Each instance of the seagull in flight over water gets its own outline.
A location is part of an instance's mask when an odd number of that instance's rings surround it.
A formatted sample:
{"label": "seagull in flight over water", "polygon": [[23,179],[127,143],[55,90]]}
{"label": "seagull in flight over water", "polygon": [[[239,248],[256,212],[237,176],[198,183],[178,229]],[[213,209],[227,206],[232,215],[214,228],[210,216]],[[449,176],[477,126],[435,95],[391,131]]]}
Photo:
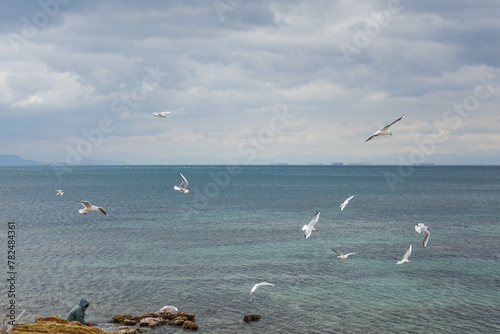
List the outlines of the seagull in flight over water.
{"label": "seagull in flight over water", "polygon": [[332,250],[338,253],[339,255],[340,256],[336,256],[340,259],[347,259],[349,255],[357,254],[356,253],[356,252],[345,254],[344,254],[341,252],[337,250],[332,248]]}
{"label": "seagull in flight over water", "polygon": [[56,196],[57,194],[57,196],[61,196],[65,193],[61,190],[57,190]]}
{"label": "seagull in flight over water", "polygon": [[399,121],[405,117],[405,115],[402,116],[396,120],[382,128],[381,130],[377,131],[370,136],[365,142],[366,142],[377,136],[382,135],[392,135],[391,131],[389,131],[389,127],[393,125],[395,123]]}
{"label": "seagull in flight over water", "polygon": [[185,193],[185,194],[189,193],[189,190],[186,189],[188,182],[186,178],[180,173],[179,174],[182,180],[181,184],[178,188],[178,186],[174,186],[174,190],[180,191],[181,193]]}
{"label": "seagull in flight over water", "polygon": [[397,264],[409,263],[412,262],[408,259],[411,254],[412,250],[412,244],[410,244],[405,254],[402,259],[403,260],[398,261]]}
{"label": "seagull in flight over water", "polygon": [[104,210],[103,208],[91,204],[87,201],[77,201],[80,202],[84,207],[84,208],[79,210],[79,212],[85,215],[86,215],[87,212],[98,211],[102,212],[104,215],[108,216],[108,215]]}
{"label": "seagull in flight over water", "polygon": [[417,223],[419,224],[415,224],[415,230],[419,233],[424,233],[423,245],[425,248],[427,244],[430,236],[430,232],[427,229],[429,228],[422,223]]}
{"label": "seagull in flight over water", "polygon": [[164,118],[166,118],[166,115],[171,113],[173,111],[163,111],[165,112],[156,113],[152,113],[155,117]]}
{"label": "seagull in flight over water", "polygon": [[309,224],[303,226],[302,230],[306,231],[304,233],[306,239],[311,235],[312,231],[316,231],[316,229],[314,227],[316,223],[317,223],[319,218],[320,212],[318,211],[309,223]]}
{"label": "seagull in flight over water", "polygon": [[350,197],[343,202],[340,206],[341,211],[343,211],[345,207],[349,204],[349,202],[354,196],[354,195]]}
{"label": "seagull in flight over water", "polygon": [[251,297],[250,295],[250,301],[252,301],[252,297],[253,291],[254,293],[256,289],[261,286],[273,286],[275,285],[270,283],[264,282],[260,282],[262,283],[255,284],[252,288],[250,293]]}

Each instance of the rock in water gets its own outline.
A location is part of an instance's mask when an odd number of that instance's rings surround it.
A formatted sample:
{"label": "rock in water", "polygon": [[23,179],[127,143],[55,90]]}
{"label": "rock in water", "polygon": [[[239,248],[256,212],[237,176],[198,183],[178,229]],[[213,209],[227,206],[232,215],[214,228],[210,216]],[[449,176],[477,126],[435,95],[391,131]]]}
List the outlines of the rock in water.
{"label": "rock in water", "polygon": [[193,321],[187,320],[185,322],[184,320],[183,328],[185,329],[194,330],[198,330],[199,328],[199,326],[195,323]]}
{"label": "rock in water", "polygon": [[247,322],[256,321],[260,320],[262,316],[258,314],[246,314],[244,317],[244,321]]}

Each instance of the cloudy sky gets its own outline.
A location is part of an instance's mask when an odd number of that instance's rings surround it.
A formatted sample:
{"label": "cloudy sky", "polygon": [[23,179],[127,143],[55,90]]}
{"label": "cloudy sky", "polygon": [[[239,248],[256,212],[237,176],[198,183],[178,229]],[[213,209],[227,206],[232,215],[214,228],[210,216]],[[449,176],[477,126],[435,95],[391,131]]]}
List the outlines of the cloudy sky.
{"label": "cloudy sky", "polygon": [[[362,162],[397,164],[407,163],[500,164],[500,1],[445,0],[317,1],[295,0],[261,1],[239,0],[180,1],[102,1],[36,0],[38,1],[0,1],[0,154],[16,154],[23,158],[48,162],[78,163],[84,159],[108,159],[135,164],[226,163],[234,160],[248,164],[277,162],[300,163]],[[365,143],[369,135],[405,114],[405,118],[391,127],[393,136],[378,137]],[[172,110],[166,119],[155,118],[151,113]]]}

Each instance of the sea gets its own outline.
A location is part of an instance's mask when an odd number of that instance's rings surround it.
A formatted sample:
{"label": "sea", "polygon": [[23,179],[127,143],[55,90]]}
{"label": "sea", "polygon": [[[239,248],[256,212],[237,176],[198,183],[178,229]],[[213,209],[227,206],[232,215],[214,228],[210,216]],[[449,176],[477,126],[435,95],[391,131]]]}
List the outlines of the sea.
{"label": "sea", "polygon": [[[117,330],[108,322],[116,314],[141,315],[171,305],[195,315],[201,333],[500,333],[500,166],[275,166],[218,165],[214,166],[134,166],[40,166],[0,168],[0,216],[1,300],[6,302],[9,290],[14,292],[15,314],[27,310],[17,322],[30,323],[42,316],[65,316],[83,297],[91,302],[85,318],[105,330]],[[108,217],[99,212],[79,214],[81,199],[104,208]],[[315,231],[307,240],[302,229],[319,210],[320,216]],[[414,225],[419,223],[427,225],[431,236],[427,245],[423,247],[423,235],[416,232]],[[186,333],[182,328],[165,325],[148,333]],[[180,172],[188,179],[189,195],[172,189],[181,182]],[[410,243],[413,249],[409,263],[398,265]],[[251,313],[262,315],[259,321],[245,323],[243,317]],[[275,286],[261,286],[250,296],[251,287],[260,282],[268,282]],[[333,249],[346,253],[356,252],[347,259],[339,259]],[[339,205],[353,194],[350,204],[341,212]],[[9,252],[14,247],[13,267],[7,267]],[[58,189],[64,190],[63,196],[55,196]],[[15,235],[7,233],[15,225]]]}

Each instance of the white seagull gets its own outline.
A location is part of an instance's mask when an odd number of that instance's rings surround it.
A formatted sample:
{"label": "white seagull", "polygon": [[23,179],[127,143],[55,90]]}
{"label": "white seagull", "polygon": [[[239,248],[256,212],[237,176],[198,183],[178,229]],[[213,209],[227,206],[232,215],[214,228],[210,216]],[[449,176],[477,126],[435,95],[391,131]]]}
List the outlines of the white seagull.
{"label": "white seagull", "polygon": [[417,223],[419,224],[415,224],[415,230],[419,233],[424,233],[423,245],[425,248],[427,244],[430,236],[430,232],[427,229],[429,228],[422,223]]}
{"label": "white seagull", "polygon": [[349,202],[354,196],[354,195],[350,197],[343,202],[340,206],[341,211],[343,211],[345,207],[349,204]]}
{"label": "white seagull", "polygon": [[189,193],[189,190],[186,189],[188,182],[186,178],[180,173],[179,174],[182,180],[181,184],[178,188],[178,186],[174,186],[174,190],[180,191],[182,193]]}
{"label": "white seagull", "polygon": [[340,259],[347,259],[349,255],[357,254],[356,253],[356,252],[345,254],[344,254],[341,252],[337,250],[332,248],[332,250],[338,253],[339,255],[340,256],[336,256]]}
{"label": "white seagull", "polygon": [[61,190],[57,190],[56,196],[57,194],[57,196],[61,196],[65,193]]}
{"label": "white seagull", "polygon": [[108,215],[104,210],[103,208],[96,206],[95,206],[91,204],[87,201],[77,201],[80,202],[84,207],[84,208],[79,210],[79,212],[85,215],[86,215],[87,212],[98,211],[102,212],[104,215],[108,216]]}
{"label": "white seagull", "polygon": [[156,117],[162,118],[166,118],[166,115],[171,113],[173,111],[163,111],[165,112],[156,113],[152,113],[152,115],[154,115]]}
{"label": "white seagull", "polygon": [[412,262],[408,259],[411,254],[412,250],[412,244],[410,244],[405,254],[402,259],[403,260],[398,261],[397,264],[409,263]]}
{"label": "white seagull", "polygon": [[178,309],[174,306],[165,306],[158,311],[178,311]]}
{"label": "white seagull", "polygon": [[402,116],[396,120],[382,128],[381,130],[377,131],[370,136],[365,142],[366,142],[377,136],[382,135],[392,135],[391,131],[389,131],[389,127],[393,125],[395,123],[399,121],[406,116],[404,115]]}
{"label": "white seagull", "polygon": [[252,288],[250,294],[250,301],[252,301],[252,297],[253,291],[254,293],[256,289],[261,286],[273,286],[275,285],[270,283],[264,282],[260,282],[262,283],[255,284]]}
{"label": "white seagull", "polygon": [[309,223],[309,224],[303,226],[302,229],[302,230],[306,231],[304,233],[306,239],[311,235],[312,231],[316,231],[316,229],[314,227],[316,223],[317,223],[319,218],[320,212],[318,211]]}

